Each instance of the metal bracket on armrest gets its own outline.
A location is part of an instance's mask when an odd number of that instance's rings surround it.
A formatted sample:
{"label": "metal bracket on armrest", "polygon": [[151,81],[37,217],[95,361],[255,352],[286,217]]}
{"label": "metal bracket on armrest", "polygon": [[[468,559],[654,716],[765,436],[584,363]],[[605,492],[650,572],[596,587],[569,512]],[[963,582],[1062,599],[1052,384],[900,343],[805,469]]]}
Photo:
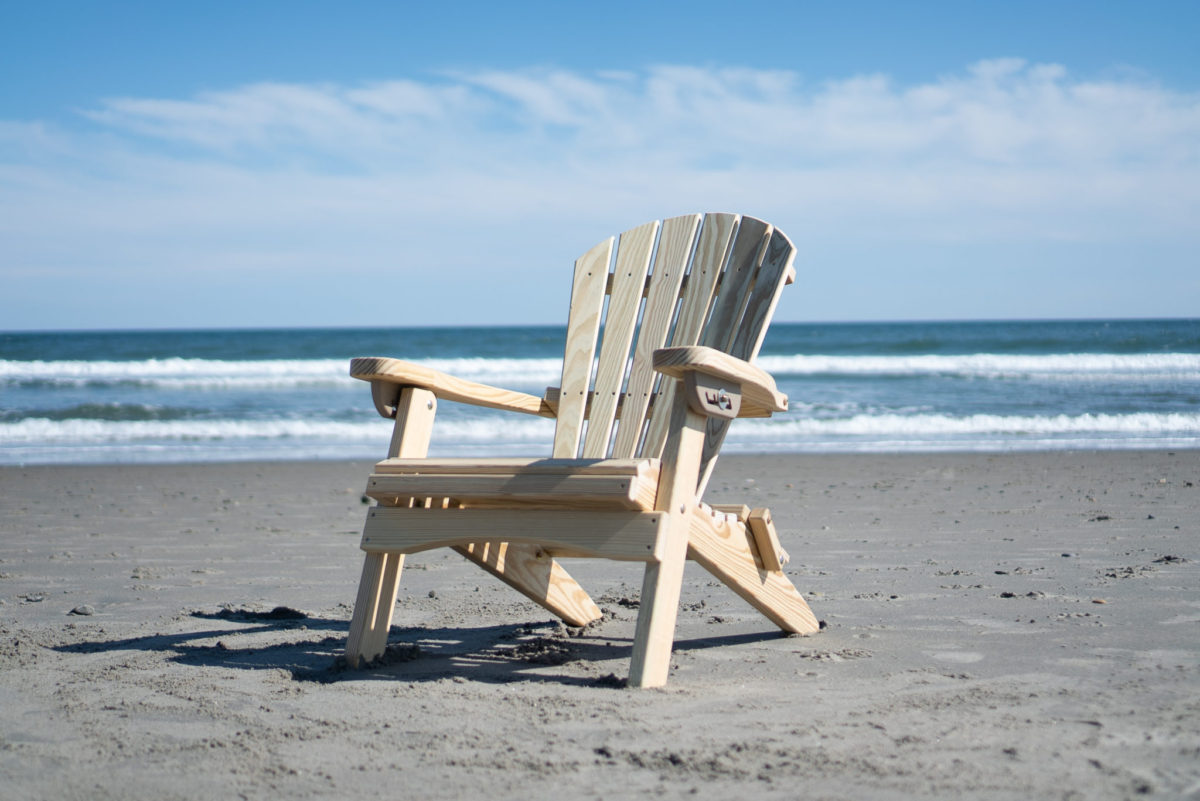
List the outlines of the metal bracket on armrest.
{"label": "metal bracket on armrest", "polygon": [[684,374],[683,383],[685,394],[689,407],[694,411],[705,416],[732,419],[738,417],[741,407],[741,384],[697,371],[689,371]]}

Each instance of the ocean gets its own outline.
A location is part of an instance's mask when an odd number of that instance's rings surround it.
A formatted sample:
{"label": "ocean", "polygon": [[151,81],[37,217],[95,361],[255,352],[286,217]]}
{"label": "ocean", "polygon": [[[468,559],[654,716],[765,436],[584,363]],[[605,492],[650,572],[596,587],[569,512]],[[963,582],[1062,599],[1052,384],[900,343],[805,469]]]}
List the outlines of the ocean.
{"label": "ocean", "polygon": [[[385,454],[391,424],[374,413],[367,384],[348,378],[348,360],[354,356],[391,356],[411,360],[473,380],[537,394],[557,383],[565,330],[552,327],[462,327],[446,328],[48,332],[0,333],[0,464],[97,463],[379,458]],[[731,427],[726,452],[861,452],[972,451],[1200,447],[1200,320],[773,324],[758,360],[791,399],[790,410],[768,420],[739,420]],[[553,421],[443,402],[430,451],[442,455],[548,455]]]}

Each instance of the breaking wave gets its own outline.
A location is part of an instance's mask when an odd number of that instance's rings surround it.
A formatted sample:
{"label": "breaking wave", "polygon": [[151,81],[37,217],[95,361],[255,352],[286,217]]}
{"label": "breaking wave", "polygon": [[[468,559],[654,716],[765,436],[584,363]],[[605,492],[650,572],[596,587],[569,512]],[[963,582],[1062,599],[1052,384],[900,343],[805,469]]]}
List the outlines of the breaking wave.
{"label": "breaking wave", "polygon": [[[759,366],[776,377],[818,375],[883,376],[912,376],[933,375],[988,378],[1023,377],[1200,381],[1200,354],[1185,353],[1137,354],[1103,354],[1004,355],[1000,354],[881,356],[766,355],[758,359]],[[134,361],[26,361],[0,360],[0,385],[132,385],[171,389],[285,388],[293,386],[352,385],[346,359],[232,361],[200,359],[171,358]],[[510,387],[554,385],[560,377],[561,361],[556,358],[450,358],[413,360],[416,364],[446,372],[468,380]]]}

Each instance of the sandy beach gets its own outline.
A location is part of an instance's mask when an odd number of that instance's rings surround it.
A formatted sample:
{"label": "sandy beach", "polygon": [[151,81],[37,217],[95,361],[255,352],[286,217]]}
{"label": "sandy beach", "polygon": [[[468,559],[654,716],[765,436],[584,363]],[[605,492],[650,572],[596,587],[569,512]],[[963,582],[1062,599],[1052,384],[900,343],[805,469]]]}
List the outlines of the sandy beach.
{"label": "sandy beach", "polygon": [[706,499],[770,507],[792,561],[786,569],[827,627],[815,637],[783,637],[738,597],[689,564],[669,685],[664,690],[628,690],[612,679],[626,674],[641,576],[638,564],[572,561],[567,566],[607,612],[602,622],[577,632],[447,550],[410,556],[391,637],[396,658],[374,669],[338,669],[361,563],[358,544],[368,463],[333,463],[2,468],[0,484],[0,797],[6,799],[347,798],[380,795],[409,798],[918,798],[1053,799],[1200,798],[1200,451],[725,457]]}

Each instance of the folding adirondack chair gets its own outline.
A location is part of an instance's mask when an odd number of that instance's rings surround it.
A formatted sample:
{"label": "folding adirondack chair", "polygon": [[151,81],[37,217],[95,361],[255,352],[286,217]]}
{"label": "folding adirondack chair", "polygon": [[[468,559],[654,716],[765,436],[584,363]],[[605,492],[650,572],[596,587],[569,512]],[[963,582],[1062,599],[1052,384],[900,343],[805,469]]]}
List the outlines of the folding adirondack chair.
{"label": "folding adirondack chair", "polygon": [[[788,408],[772,377],[753,364],[783,286],[794,279],[794,247],[784,234],[756,218],[729,214],[687,215],[645,224],[596,245],[575,263],[561,386],[539,397],[462,380],[428,368],[385,357],[352,359],[351,376],[370,382],[376,409],[396,421],[388,455],[369,478],[367,494],[378,502],[369,511],[361,544],[366,556],[345,655],[353,666],[384,652],[405,554],[448,546],[576,627],[600,618],[600,609],[558,563],[564,557],[596,557],[646,563],[629,678],[630,686],[662,686],[667,678],[685,559],[694,559],[786,632],[813,633],[819,623],[781,568],[786,560],[767,509],[707,505],[700,500],[732,418],[763,417]],[[426,458],[438,399],[556,418],[551,458]]]}

